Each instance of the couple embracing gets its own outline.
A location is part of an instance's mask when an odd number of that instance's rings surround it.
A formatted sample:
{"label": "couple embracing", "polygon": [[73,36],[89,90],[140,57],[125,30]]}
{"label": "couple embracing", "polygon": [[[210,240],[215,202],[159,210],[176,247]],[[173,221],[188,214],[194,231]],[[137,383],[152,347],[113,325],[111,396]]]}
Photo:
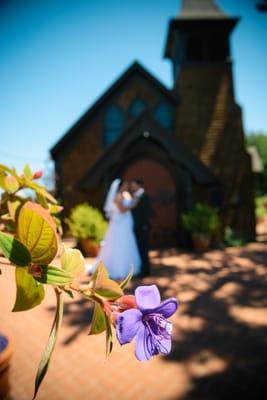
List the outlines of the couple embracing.
{"label": "couple embracing", "polygon": [[102,261],[108,270],[111,278],[116,279],[122,279],[128,275],[132,265],[134,268],[134,275],[141,277],[149,275],[148,240],[149,236],[150,210],[150,201],[144,189],[142,180],[136,179],[129,181],[122,181],[116,178],[111,185],[104,204],[104,210],[109,221],[109,225],[99,254],[98,259]]}

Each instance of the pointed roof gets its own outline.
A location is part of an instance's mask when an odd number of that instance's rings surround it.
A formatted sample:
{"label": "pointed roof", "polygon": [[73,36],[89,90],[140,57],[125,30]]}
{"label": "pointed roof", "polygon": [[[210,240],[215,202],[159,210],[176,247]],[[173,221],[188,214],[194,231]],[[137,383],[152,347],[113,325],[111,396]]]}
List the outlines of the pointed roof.
{"label": "pointed roof", "polygon": [[208,18],[215,19],[222,19],[229,18],[217,5],[214,0],[182,0],[182,4],[181,9],[177,17],[179,19],[210,19]]}
{"label": "pointed roof", "polygon": [[53,158],[56,159],[60,154],[62,149],[71,143],[72,139],[76,138],[79,134],[82,128],[105,104],[107,100],[125,85],[129,78],[134,75],[137,75],[142,77],[146,80],[173,103],[176,103],[178,100],[174,93],[165,86],[155,77],[146,69],[139,63],[136,61],[130,65],[130,66],[104,93],[82,116],[62,137],[52,148],[50,152]]}
{"label": "pointed roof", "polygon": [[239,20],[239,17],[233,17],[228,15],[221,10],[215,2],[215,0],[181,0],[182,2],[181,8],[178,14],[175,18],[171,19],[169,24],[165,49],[164,56],[166,58],[172,58],[174,41],[176,37],[176,32],[194,28],[197,27],[200,29],[211,27],[217,31],[221,31],[229,34]]}
{"label": "pointed roof", "polygon": [[145,111],[128,127],[116,141],[112,144],[86,173],[77,186],[80,189],[92,188],[98,185],[112,168],[119,165],[127,158],[129,149],[133,150],[135,143],[140,140],[150,140],[156,143],[168,153],[169,159],[187,169],[198,183],[203,184],[218,184],[217,180],[208,168],[202,164],[184,144],[180,139],[171,135],[169,131],[162,127],[153,117],[148,111]]}

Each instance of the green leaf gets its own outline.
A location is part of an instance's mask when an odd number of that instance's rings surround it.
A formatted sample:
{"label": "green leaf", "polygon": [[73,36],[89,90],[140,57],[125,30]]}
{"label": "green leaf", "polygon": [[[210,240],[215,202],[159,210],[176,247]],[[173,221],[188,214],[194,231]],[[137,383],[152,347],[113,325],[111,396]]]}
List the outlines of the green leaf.
{"label": "green leaf", "polygon": [[17,199],[15,200],[9,200],[7,203],[8,210],[11,218],[14,222],[15,221],[16,213],[18,209],[18,208],[22,203],[22,201]]}
{"label": "green leaf", "polygon": [[133,266],[132,266],[130,271],[126,278],[120,283],[120,286],[123,291],[126,288],[128,284],[131,280],[132,279],[134,270]]}
{"label": "green leaf", "polygon": [[98,334],[104,331],[105,331],[106,328],[105,315],[100,305],[96,302],[95,301],[94,308],[93,316],[92,320],[89,335]]}
{"label": "green leaf", "polygon": [[101,260],[98,264],[98,265],[94,272],[92,278],[93,283],[94,281],[94,287],[97,287],[101,281],[108,278],[109,277],[108,272],[105,267]]}
{"label": "green leaf", "polygon": [[61,212],[62,211],[64,207],[59,205],[53,204],[51,204],[50,207],[50,213],[53,214],[57,214]]}
{"label": "green leaf", "polygon": [[36,197],[38,204],[40,204],[43,208],[47,209],[48,207],[48,203],[45,197],[42,195],[38,193],[36,193]]}
{"label": "green leaf", "polygon": [[100,262],[94,274],[93,275],[92,279],[94,283],[93,286],[93,291],[94,291],[101,296],[109,300],[115,300],[118,298],[123,295],[123,291],[119,284],[116,282],[108,278],[108,273],[103,263],[101,262]]}
{"label": "green leaf", "polygon": [[17,179],[13,176],[8,175],[8,176],[5,177],[4,182],[5,188],[8,192],[13,193],[15,193],[19,188],[19,183]]}
{"label": "green leaf", "polygon": [[6,175],[4,171],[0,170],[0,187],[5,190],[5,179]]}
{"label": "green leaf", "polygon": [[27,178],[31,180],[33,178],[33,174],[28,164],[27,163],[24,167],[23,172],[24,176]]}
{"label": "green leaf", "polygon": [[33,399],[34,400],[38,392],[38,390],[47,372],[51,358],[56,342],[59,329],[61,324],[63,313],[64,306],[63,303],[62,294],[56,289],[56,296],[57,300],[56,313],[55,317],[50,334],[49,339],[43,353],[38,369],[35,381],[35,389]]}
{"label": "green leaf", "polygon": [[21,208],[18,215],[18,228],[17,230],[19,239],[28,249],[30,251],[33,262],[39,264],[48,264],[53,260],[56,255],[58,247],[57,237],[55,224],[52,217],[50,215],[44,208],[37,204],[27,201]]}
{"label": "green leaf", "polygon": [[0,247],[5,257],[11,262],[16,265],[21,266],[27,266],[31,261],[31,256],[27,248],[19,241],[12,236],[4,233],[0,231]]}
{"label": "green leaf", "polygon": [[111,354],[113,347],[113,343],[112,332],[111,323],[107,315],[105,313],[104,315],[105,319],[106,331],[106,356],[109,356]]}
{"label": "green leaf", "polygon": [[61,223],[61,220],[58,218],[54,216],[53,217],[53,218],[57,228],[57,230],[60,236],[64,235],[63,234],[63,231]]}
{"label": "green leaf", "polygon": [[61,257],[61,268],[68,274],[72,276],[75,278],[84,273],[85,273],[85,261],[80,251],[76,249],[66,248],[63,243],[63,247]]}
{"label": "green leaf", "polygon": [[10,168],[2,164],[0,164],[0,171],[6,172],[10,174],[16,178],[19,178],[17,174],[15,169],[14,168]]}
{"label": "green leaf", "polygon": [[115,300],[123,295],[123,292],[121,288],[118,283],[109,279],[102,283],[102,286],[95,290],[96,293],[102,297],[108,300]]}
{"label": "green leaf", "polygon": [[45,294],[43,285],[38,284],[35,280],[32,275],[28,273],[26,269],[18,267],[16,269],[16,282],[17,290],[16,299],[14,307],[12,311],[16,312],[17,311],[24,311],[33,308],[41,303],[44,298]]}
{"label": "green leaf", "polygon": [[35,277],[35,279],[39,282],[46,284],[50,284],[56,286],[63,286],[72,282],[73,281],[73,277],[65,272],[61,269],[60,268],[49,265],[41,265],[42,274],[41,277]]}
{"label": "green leaf", "polygon": [[26,186],[33,190],[38,194],[44,197],[52,203],[55,204],[57,203],[57,201],[51,194],[46,191],[45,187],[42,186],[26,178],[25,177],[25,182]]}

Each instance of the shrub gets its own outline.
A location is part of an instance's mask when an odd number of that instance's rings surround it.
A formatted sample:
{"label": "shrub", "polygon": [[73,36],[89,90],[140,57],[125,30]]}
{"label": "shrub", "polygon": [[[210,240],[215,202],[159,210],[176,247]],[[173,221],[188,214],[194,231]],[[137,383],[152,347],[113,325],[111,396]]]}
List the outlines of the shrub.
{"label": "shrub", "polygon": [[230,226],[226,226],[224,232],[224,244],[229,247],[242,246],[245,244],[244,240],[236,235],[236,234]]}
{"label": "shrub", "polygon": [[208,235],[215,232],[219,226],[219,220],[218,213],[216,209],[206,204],[201,203],[197,203],[191,211],[186,213],[182,215],[182,223],[186,230],[192,233],[202,235]]}
{"label": "shrub", "polygon": [[78,205],[71,210],[69,218],[66,218],[65,221],[69,227],[71,235],[79,240],[82,239],[91,239],[98,243],[103,240],[107,227],[107,223],[104,218],[102,214],[98,209],[93,207],[86,203]]}
{"label": "shrub", "polygon": [[257,218],[261,218],[267,215],[267,196],[257,196],[255,199],[255,210],[256,216]]}

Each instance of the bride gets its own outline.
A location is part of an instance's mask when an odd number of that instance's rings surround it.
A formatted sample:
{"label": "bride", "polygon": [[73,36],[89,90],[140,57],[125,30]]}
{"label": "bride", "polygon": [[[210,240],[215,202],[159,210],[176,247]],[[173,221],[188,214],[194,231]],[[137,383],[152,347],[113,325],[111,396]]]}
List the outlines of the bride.
{"label": "bride", "polygon": [[119,179],[115,179],[111,184],[104,206],[104,210],[109,221],[109,225],[101,248],[98,257],[98,261],[102,260],[109,273],[109,276],[113,279],[122,279],[126,277],[133,265],[134,269],[134,275],[140,274],[141,260],[133,230],[133,220],[131,211],[136,205],[138,200],[134,199],[130,194],[128,190],[128,183],[125,181],[120,181]]}

